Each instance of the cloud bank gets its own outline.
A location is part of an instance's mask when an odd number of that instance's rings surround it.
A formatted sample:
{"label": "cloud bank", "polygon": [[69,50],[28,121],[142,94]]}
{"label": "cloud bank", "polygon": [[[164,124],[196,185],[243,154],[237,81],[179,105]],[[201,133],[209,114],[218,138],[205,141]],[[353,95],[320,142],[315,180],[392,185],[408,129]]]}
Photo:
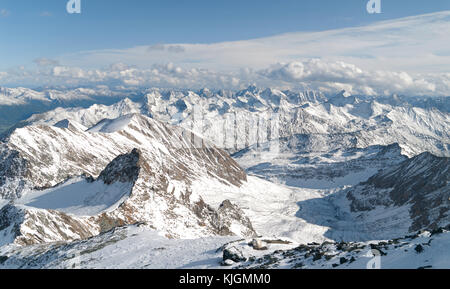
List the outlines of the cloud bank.
{"label": "cloud bank", "polygon": [[332,93],[343,90],[353,94],[376,95],[386,95],[399,94],[421,96],[448,96],[450,89],[450,73],[426,74],[412,75],[406,72],[375,71],[365,70],[355,65],[339,61],[334,62],[317,59],[308,59],[310,60],[274,64],[262,70],[242,69],[237,72],[218,72],[213,70],[192,68],[186,69],[171,63],[163,65],[154,65],[150,68],[144,69],[121,63],[116,63],[104,69],[84,69],[77,67],[51,65],[57,63],[49,60],[39,60],[39,70],[30,70],[20,69],[8,72],[0,72],[0,81],[31,83],[39,83],[46,86],[63,85],[75,86],[98,85],[114,85],[144,87],[197,88],[207,87],[221,89],[241,89],[251,84],[281,88],[299,89],[304,90],[308,89]]}
{"label": "cloud bank", "polygon": [[367,26],[326,31],[293,33],[258,39],[210,44],[158,44],[119,50],[115,49],[87,51],[61,56],[56,59],[36,58],[34,67],[20,67],[0,72],[0,84],[31,85],[83,85],[112,84],[134,86],[149,86],[187,88],[199,88],[203,87],[237,89],[253,84],[283,88],[315,89],[330,92],[344,89],[353,94],[384,95],[396,94],[448,96],[450,91],[450,49],[448,45],[448,34],[450,30],[450,11],[435,13],[381,22]]}

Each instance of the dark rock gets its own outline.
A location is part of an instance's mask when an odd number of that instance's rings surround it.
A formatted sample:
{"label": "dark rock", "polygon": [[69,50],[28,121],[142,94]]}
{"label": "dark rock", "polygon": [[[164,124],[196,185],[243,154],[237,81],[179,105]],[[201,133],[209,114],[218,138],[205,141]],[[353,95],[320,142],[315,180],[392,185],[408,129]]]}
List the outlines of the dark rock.
{"label": "dark rock", "polygon": [[321,259],[322,258],[322,254],[320,253],[316,253],[315,255],[314,253],[313,260],[314,261],[316,261]]}
{"label": "dark rock", "polygon": [[6,256],[0,256],[0,264],[3,264],[7,259],[8,261],[8,257]]}
{"label": "dark rock", "polygon": [[126,182],[130,182],[134,183],[139,175],[140,168],[138,164],[140,157],[140,153],[138,149],[132,149],[131,153],[118,156],[110,163],[107,166],[101,173],[98,180],[102,180],[105,184],[111,184],[116,182],[120,182],[124,183]]}
{"label": "dark rock", "polygon": [[243,254],[238,248],[234,247],[230,247],[223,250],[223,261],[230,260],[231,260],[235,262],[243,262],[247,261],[247,258],[244,257]]}
{"label": "dark rock", "polygon": [[420,245],[420,244],[416,246],[415,249],[416,252],[419,253],[423,252],[424,249],[422,245]]}

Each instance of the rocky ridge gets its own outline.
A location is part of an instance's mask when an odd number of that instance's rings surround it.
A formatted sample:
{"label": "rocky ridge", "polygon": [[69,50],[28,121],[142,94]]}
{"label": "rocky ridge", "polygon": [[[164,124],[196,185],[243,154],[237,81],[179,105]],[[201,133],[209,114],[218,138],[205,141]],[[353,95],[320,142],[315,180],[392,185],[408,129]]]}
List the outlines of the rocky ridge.
{"label": "rocky ridge", "polygon": [[[11,166],[5,166],[1,173],[2,185],[0,189],[3,198],[11,199],[11,203],[0,210],[3,217],[1,234],[19,244],[28,244],[55,241],[82,239],[107,231],[115,227],[142,222],[172,238],[217,235],[251,235],[255,234],[250,222],[239,208],[227,201],[220,208],[214,209],[205,203],[199,195],[192,194],[189,188],[191,181],[201,178],[212,178],[231,186],[240,186],[246,179],[246,174],[226,153],[187,131],[166,125],[141,115],[133,114],[109,121],[107,126],[101,123],[87,131],[79,130],[76,125],[65,128],[43,125],[29,126],[15,130],[3,145],[1,164],[8,162],[16,166],[13,172],[21,171],[21,174],[13,173]],[[82,177],[82,183],[91,183],[96,182],[108,186],[118,183],[129,183],[131,188],[123,202],[94,216],[78,216],[55,210],[35,208],[28,204],[19,204],[22,197],[44,191],[66,186],[70,189],[72,179]]]}

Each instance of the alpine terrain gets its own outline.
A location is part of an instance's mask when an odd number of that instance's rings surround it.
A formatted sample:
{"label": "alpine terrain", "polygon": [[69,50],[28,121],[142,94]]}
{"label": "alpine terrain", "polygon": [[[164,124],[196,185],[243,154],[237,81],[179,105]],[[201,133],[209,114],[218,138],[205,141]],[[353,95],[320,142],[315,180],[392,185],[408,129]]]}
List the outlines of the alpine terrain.
{"label": "alpine terrain", "polygon": [[372,266],[386,268],[450,268],[450,258],[447,251],[450,236],[450,101],[449,97],[424,97],[352,95],[344,91],[334,94],[312,91],[293,91],[251,86],[241,91],[161,89],[112,89],[104,87],[34,90],[23,88],[0,88],[0,268],[272,268],[367,268]]}

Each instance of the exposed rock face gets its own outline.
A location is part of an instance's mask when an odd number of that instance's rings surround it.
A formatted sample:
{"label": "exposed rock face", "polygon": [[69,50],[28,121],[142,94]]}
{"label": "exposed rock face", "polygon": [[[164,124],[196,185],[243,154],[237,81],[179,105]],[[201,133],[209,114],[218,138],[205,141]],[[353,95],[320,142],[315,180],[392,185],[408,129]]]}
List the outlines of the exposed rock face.
{"label": "exposed rock face", "polygon": [[[23,194],[32,194],[43,189],[57,187],[75,177],[85,176],[85,183],[98,183],[109,186],[119,183],[128,183],[132,186],[126,198],[115,206],[93,216],[73,215],[53,210],[38,209],[20,205],[8,205],[1,210],[0,214],[11,217],[3,219],[0,232],[10,237],[18,244],[30,244],[53,241],[63,241],[87,238],[120,226],[144,222],[150,227],[165,233],[167,237],[173,238],[218,235],[240,235],[253,236],[255,233],[249,220],[238,207],[226,201],[217,211],[205,203],[199,195],[194,195],[189,188],[192,181],[203,178],[208,179],[214,178],[228,185],[240,186],[246,179],[246,174],[228,155],[189,132],[169,126],[140,115],[129,115],[115,120],[103,121],[86,132],[75,128],[63,128],[40,125],[21,128],[13,132],[8,138],[1,155],[3,160],[0,180],[5,180],[0,185],[3,198],[15,199]],[[5,162],[14,163],[22,174],[15,174]],[[13,185],[21,182],[27,185],[22,187]],[[11,186],[15,189],[6,194]]]}
{"label": "exposed rock face", "polygon": [[27,179],[28,173],[28,164],[27,160],[21,157],[18,151],[8,149],[6,146],[0,143],[0,196],[7,199],[12,199],[16,197],[20,197],[23,191],[25,191],[28,187],[28,183]]}
{"label": "exposed rock face", "polygon": [[227,235],[231,234],[230,228],[239,228],[241,233],[239,235],[245,236],[254,235],[254,230],[251,223],[249,218],[245,216],[244,212],[237,205],[233,204],[228,200],[225,200],[219,207],[217,211],[217,226],[221,235]]}
{"label": "exposed rock face", "polygon": [[370,212],[378,207],[389,208],[397,208],[405,206],[409,206],[409,213],[412,220],[410,231],[414,231],[424,229],[435,229],[441,226],[447,226],[450,222],[450,187],[449,183],[450,177],[450,167],[449,158],[435,156],[429,153],[424,153],[413,158],[407,160],[398,165],[377,174],[372,177],[367,181],[352,189],[347,193],[347,197],[351,202],[351,208],[353,212]]}
{"label": "exposed rock face", "polygon": [[134,183],[139,175],[140,168],[139,164],[140,156],[140,151],[134,148],[130,154],[120,155],[109,164],[107,166],[102,172],[99,177],[99,180],[101,180],[106,184],[111,184],[118,181],[125,183],[125,182],[129,182]]}

